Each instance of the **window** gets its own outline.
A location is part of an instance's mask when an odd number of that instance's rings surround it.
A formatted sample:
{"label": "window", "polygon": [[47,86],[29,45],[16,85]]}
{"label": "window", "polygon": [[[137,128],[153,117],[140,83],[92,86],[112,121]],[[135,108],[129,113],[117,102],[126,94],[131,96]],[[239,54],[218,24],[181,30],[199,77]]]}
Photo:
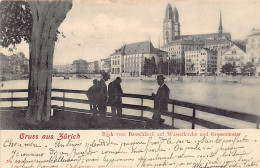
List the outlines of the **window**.
{"label": "window", "polygon": [[236,54],[236,53],[235,49],[233,52],[232,50],[232,54]]}

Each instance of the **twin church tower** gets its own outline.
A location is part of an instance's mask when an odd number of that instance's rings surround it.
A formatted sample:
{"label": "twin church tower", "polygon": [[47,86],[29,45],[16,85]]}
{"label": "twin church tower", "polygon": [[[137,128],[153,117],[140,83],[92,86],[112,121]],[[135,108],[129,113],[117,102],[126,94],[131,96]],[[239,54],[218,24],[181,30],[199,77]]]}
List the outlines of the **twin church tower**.
{"label": "twin church tower", "polygon": [[173,10],[172,7],[170,4],[168,4],[166,9],[165,18],[163,24],[163,33],[164,45],[169,43],[172,42],[172,41],[180,38],[180,29],[179,16],[178,11],[176,7],[175,6]]}
{"label": "twin church tower", "polygon": [[[172,8],[172,7],[169,3],[166,8],[165,17],[163,24],[163,33],[164,45],[165,45],[175,40],[180,39],[182,38],[180,34],[180,28],[179,15],[178,11],[176,7]],[[220,13],[220,17],[219,30],[218,34],[221,35],[222,35],[223,31],[222,23],[222,19],[221,12]]]}

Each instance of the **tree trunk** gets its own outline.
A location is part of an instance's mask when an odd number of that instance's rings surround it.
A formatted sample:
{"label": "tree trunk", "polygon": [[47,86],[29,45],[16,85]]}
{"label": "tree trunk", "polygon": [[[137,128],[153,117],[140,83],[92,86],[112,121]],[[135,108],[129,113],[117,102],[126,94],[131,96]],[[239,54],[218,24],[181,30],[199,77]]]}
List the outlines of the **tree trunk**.
{"label": "tree trunk", "polygon": [[71,9],[72,5],[72,0],[62,0],[48,1],[34,0],[32,1],[28,1],[32,12],[33,18],[33,26],[32,30],[31,41],[29,45],[30,55],[29,65],[30,67],[29,79],[28,92],[28,108],[27,112],[26,117],[28,121],[34,123],[37,121],[47,121],[50,119],[51,105],[52,74],[53,64],[53,57],[55,45],[56,33],[58,28],[65,18],[67,13]]}

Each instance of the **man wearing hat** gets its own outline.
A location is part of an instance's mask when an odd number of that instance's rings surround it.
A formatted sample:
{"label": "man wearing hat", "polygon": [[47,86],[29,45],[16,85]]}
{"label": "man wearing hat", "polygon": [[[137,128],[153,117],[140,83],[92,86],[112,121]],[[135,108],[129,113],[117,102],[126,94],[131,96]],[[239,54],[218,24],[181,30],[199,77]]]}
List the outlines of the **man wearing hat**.
{"label": "man wearing hat", "polygon": [[157,82],[159,86],[159,87],[156,94],[153,93],[152,95],[154,99],[154,108],[155,110],[152,118],[154,121],[154,125],[155,127],[159,127],[160,123],[164,122],[163,118],[162,120],[161,117],[161,113],[167,111],[168,109],[168,103],[170,91],[168,87],[165,85],[164,80],[165,79],[163,75],[158,75],[157,78]]}
{"label": "man wearing hat", "polygon": [[99,85],[100,83],[100,89],[99,87],[100,91],[99,89],[100,92],[98,106],[99,112],[101,117],[105,117],[106,116],[107,106],[106,108],[107,104],[107,97],[108,99],[107,90],[107,86],[105,82],[109,80],[107,79],[110,79],[110,77],[108,73],[106,73],[102,74],[103,78],[101,79]]}

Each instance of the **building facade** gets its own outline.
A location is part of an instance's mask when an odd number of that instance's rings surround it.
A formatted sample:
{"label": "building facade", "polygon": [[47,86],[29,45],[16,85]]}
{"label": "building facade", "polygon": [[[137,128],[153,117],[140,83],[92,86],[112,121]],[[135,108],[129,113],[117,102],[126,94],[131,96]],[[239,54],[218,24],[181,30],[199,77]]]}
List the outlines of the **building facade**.
{"label": "building facade", "polygon": [[185,54],[185,74],[188,75],[211,74],[215,74],[215,73],[217,70],[217,52],[212,50],[206,49],[208,48],[202,48],[204,49],[190,51],[186,51]]}
{"label": "building facade", "polygon": [[74,60],[72,66],[74,66],[76,68],[76,72],[77,74],[81,74],[88,73],[88,65],[87,61],[80,59],[78,60]]}
{"label": "building facade", "polygon": [[109,73],[111,69],[111,60],[110,59],[112,58],[108,57],[110,58],[100,59],[99,66],[100,67],[100,71],[103,71]]}
{"label": "building facade", "polygon": [[87,72],[85,73],[96,73],[100,72],[99,64],[98,61],[94,61],[92,62],[88,62],[87,65]]}
{"label": "building facade", "polygon": [[53,71],[55,73],[76,73],[77,71],[77,67],[75,65],[71,64],[66,64],[68,65],[60,65],[54,66]]}
{"label": "building facade", "polygon": [[144,41],[146,42],[142,42],[134,43],[122,46],[120,49],[116,49],[114,53],[110,55],[111,61],[111,75],[114,76],[137,77],[141,76],[143,74],[145,58],[150,58],[148,59],[154,58],[157,65],[160,63],[158,62],[166,61],[167,55],[167,53],[161,50],[154,48],[154,47],[150,41]]}
{"label": "building facade", "polygon": [[169,74],[185,74],[185,52],[188,51],[199,50],[203,48],[204,44],[204,42],[202,41],[186,40],[180,39],[181,40],[176,40],[166,45],[162,46],[162,50],[167,52],[168,54],[168,59],[169,59],[171,63],[170,65],[172,66],[170,71]]}
{"label": "building facade", "polygon": [[254,66],[256,66],[256,75],[259,76],[260,76],[260,70],[259,72],[260,68],[259,69],[260,65],[260,31],[253,30],[249,36],[247,38],[247,43],[246,47],[249,60],[249,62],[253,63]]}
{"label": "building facade", "polygon": [[241,47],[241,46],[234,43],[233,45],[226,49],[226,51],[222,53],[221,57],[221,61],[219,67],[220,67],[219,69],[221,72],[221,67],[227,63],[230,63],[236,67],[237,73],[241,73],[241,69],[248,61],[249,63],[249,59],[246,52],[246,49]]}
{"label": "building facade", "polygon": [[21,53],[14,54],[10,56],[5,56],[4,54],[0,53],[0,72],[3,74],[28,74],[29,72],[29,60],[25,57],[24,53],[20,52]]}

